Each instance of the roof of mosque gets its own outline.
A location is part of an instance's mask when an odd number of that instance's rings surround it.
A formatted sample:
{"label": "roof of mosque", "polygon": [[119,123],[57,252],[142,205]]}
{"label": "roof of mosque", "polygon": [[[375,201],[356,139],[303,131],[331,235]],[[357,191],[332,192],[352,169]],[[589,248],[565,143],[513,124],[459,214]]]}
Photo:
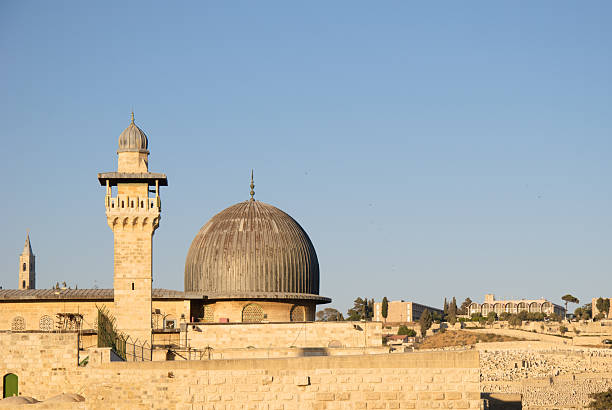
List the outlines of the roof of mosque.
{"label": "roof of mosque", "polygon": [[[15,300],[113,300],[114,289],[18,289],[5,289],[0,291],[0,301]],[[165,289],[152,289],[152,295],[153,299],[185,299],[185,293],[180,291]]]}
{"label": "roof of mosque", "polygon": [[[307,234],[293,218],[276,207],[252,199],[233,205],[217,214],[204,225],[194,239],[188,252],[185,267],[185,291],[210,295],[236,295],[235,297],[253,298],[264,294],[273,299],[296,298],[319,300],[319,303],[326,303],[331,300],[319,296],[319,266],[315,249]],[[251,187],[251,197],[255,193]]]}

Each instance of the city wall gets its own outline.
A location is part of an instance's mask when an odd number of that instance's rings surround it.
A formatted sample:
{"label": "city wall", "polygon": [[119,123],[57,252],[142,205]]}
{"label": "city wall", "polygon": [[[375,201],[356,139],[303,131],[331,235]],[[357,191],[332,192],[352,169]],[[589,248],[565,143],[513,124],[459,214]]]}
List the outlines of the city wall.
{"label": "city wall", "polygon": [[479,357],[477,351],[394,354],[390,355],[372,355],[267,359],[144,362],[108,362],[86,367],[77,367],[76,334],[36,333],[0,333],[0,346],[5,354],[0,356],[0,374],[13,373],[19,377],[19,390],[22,395],[44,400],[63,392],[80,394],[87,400],[83,403],[56,404],[55,408],[124,409],[174,408],[181,409],[238,409],[247,404],[254,409],[355,409],[378,408],[480,408]]}
{"label": "city wall", "polygon": [[382,346],[382,326],[380,322],[289,322],[285,323],[249,324],[245,323],[235,324],[199,324],[187,325],[187,332],[181,331],[181,341],[188,340],[189,346],[200,349],[211,347],[215,349],[240,348],[264,348],[277,347],[281,348],[302,347],[340,347],[349,348]]}

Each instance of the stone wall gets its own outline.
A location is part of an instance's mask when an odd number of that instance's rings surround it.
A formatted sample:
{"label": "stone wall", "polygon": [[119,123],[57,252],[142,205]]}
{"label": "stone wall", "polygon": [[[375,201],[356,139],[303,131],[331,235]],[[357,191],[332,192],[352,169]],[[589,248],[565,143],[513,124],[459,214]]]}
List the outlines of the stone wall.
{"label": "stone wall", "polygon": [[[0,347],[14,347],[0,358],[0,375],[12,372],[18,375],[20,394],[44,400],[63,392],[80,394],[87,400],[83,403],[58,405],[54,408],[125,409],[174,408],[181,409],[236,409],[248,407],[254,409],[354,409],[389,408],[480,408],[479,358],[477,352],[453,352],[294,358],[165,362],[114,362],[84,367],[76,367],[76,335],[39,333],[35,334],[5,334],[0,334]],[[40,346],[54,347],[50,351]]]}
{"label": "stone wall", "polygon": [[199,324],[195,326],[189,325],[187,333],[181,332],[181,340],[184,341],[186,337],[191,347],[201,349],[209,347],[216,349],[238,348],[301,347],[365,347],[382,345],[382,326],[380,322],[306,322],[300,323],[235,324]]}
{"label": "stone wall", "polygon": [[[104,306],[114,315],[115,309],[113,301],[97,301],[93,300],[77,301],[67,301],[55,300],[51,301],[37,300],[24,300],[20,301],[4,301],[0,302],[0,330],[11,330],[12,321],[17,317],[22,317],[24,320],[25,330],[40,330],[41,319],[46,316],[51,318],[55,324],[57,321],[56,313],[79,313],[83,315],[83,329],[94,329],[97,318],[97,310],[96,306]],[[190,312],[188,302],[181,300],[153,300],[153,310],[160,309],[160,315],[153,315],[153,323],[156,324],[156,317],[160,328],[163,326],[163,316],[168,315],[168,318],[179,320],[182,314]]]}

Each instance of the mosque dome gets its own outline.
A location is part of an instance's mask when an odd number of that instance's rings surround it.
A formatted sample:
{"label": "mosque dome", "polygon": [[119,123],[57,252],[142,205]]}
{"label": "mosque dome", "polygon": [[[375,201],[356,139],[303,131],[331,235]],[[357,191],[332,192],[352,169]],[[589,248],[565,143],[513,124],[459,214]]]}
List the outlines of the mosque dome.
{"label": "mosque dome", "polygon": [[139,127],[135,125],[134,120],[134,115],[132,112],[132,116],[130,125],[123,131],[119,137],[119,152],[130,151],[147,152],[148,144],[148,140],[146,135]]}
{"label": "mosque dome", "polygon": [[193,240],[187,255],[185,267],[185,292],[199,292],[211,294],[221,294],[238,297],[260,296],[274,294],[276,298],[297,297],[301,294],[306,298],[327,299],[317,296],[319,291],[319,266],[317,256],[313,245],[304,229],[288,214],[274,206],[252,199],[233,205],[217,214],[204,225]]}

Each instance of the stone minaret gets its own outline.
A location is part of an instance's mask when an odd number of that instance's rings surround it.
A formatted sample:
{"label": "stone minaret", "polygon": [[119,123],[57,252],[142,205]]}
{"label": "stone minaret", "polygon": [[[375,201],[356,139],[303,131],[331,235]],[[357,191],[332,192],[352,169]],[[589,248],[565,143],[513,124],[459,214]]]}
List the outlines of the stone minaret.
{"label": "stone minaret", "polygon": [[35,255],[33,254],[30,242],[29,234],[28,232],[26,239],[23,251],[19,258],[19,278],[18,289],[35,289]]}
{"label": "stone minaret", "polygon": [[[107,221],[114,234],[114,314],[118,330],[134,339],[151,344],[152,274],[152,237],[160,222],[161,203],[159,193],[159,186],[167,186],[167,179],[164,174],[152,173],[148,171],[148,141],[144,132],[135,125],[133,112],[130,125],[119,136],[118,163],[118,172],[101,173],[97,175],[101,185],[106,186],[105,202]],[[155,188],[152,192],[149,187]]]}

